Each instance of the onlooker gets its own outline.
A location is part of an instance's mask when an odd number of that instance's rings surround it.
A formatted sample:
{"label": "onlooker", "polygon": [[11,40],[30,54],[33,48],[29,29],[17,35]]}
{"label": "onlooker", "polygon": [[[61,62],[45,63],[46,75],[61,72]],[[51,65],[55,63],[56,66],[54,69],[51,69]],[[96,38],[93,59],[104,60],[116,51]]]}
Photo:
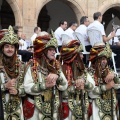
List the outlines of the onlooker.
{"label": "onlooker", "polygon": [[27,51],[32,52],[33,52],[33,46],[29,46],[31,47],[27,47]]}
{"label": "onlooker", "polygon": [[34,29],[34,33],[31,38],[32,43],[33,45],[33,42],[36,38],[39,33],[41,32],[41,28],[39,27],[35,27]]}
{"label": "onlooker", "polygon": [[[112,38],[109,42],[110,46],[112,50],[116,55],[115,57],[116,67],[119,68],[120,68],[120,61],[119,63],[120,57],[120,43],[119,38],[120,34],[120,30],[119,28],[116,32],[116,36]],[[117,36],[118,36],[118,37],[117,38]]]}
{"label": "onlooker", "polygon": [[87,16],[83,16],[80,20],[80,26],[74,31],[77,32],[81,34],[82,34],[82,35],[84,39],[85,46],[87,51],[89,52],[91,48],[90,42],[88,38],[87,32],[87,28],[89,24],[89,20]]}
{"label": "onlooker", "polygon": [[18,53],[18,54],[22,56],[22,60],[23,62],[27,62],[33,57],[33,53],[27,50],[27,47],[26,50],[20,50],[19,48]]}
{"label": "onlooker", "polygon": [[65,34],[69,36],[70,38],[74,40],[75,38],[73,34],[75,31],[77,27],[78,26],[76,22],[70,22],[69,27],[66,31],[65,29],[65,32],[62,34]]}
{"label": "onlooker", "polygon": [[[101,23],[102,21],[102,14],[99,12],[97,12],[93,14],[94,22],[92,23],[88,26],[88,30],[93,27],[94,27],[101,32],[103,38],[103,42],[107,42],[108,41],[115,36],[115,31],[114,31],[110,34],[112,35],[108,37],[107,38],[105,32],[104,27]],[[95,42],[94,40],[95,43],[90,42],[93,44],[91,45],[93,45],[97,42],[101,42],[102,41],[98,41],[98,38]]]}
{"label": "onlooker", "polygon": [[19,38],[20,39],[22,32],[22,26],[14,26],[13,28],[15,33],[15,35],[16,33]]}
{"label": "onlooker", "polygon": [[19,50],[27,50],[27,45],[25,39],[26,41],[26,36],[27,35],[23,34],[22,33],[21,38],[19,41]]}
{"label": "onlooker", "polygon": [[63,20],[64,21],[60,21],[59,26],[55,31],[54,33],[58,43],[58,48],[59,52],[62,46],[62,42],[61,33],[62,35],[65,29],[66,31],[67,27],[67,21]]}
{"label": "onlooker", "polygon": [[[22,60],[23,62],[27,62],[32,58],[33,54],[33,53],[26,50],[18,50],[18,54],[22,56]],[[15,35],[16,33],[19,38],[19,41],[21,39],[22,31],[19,31],[21,27],[17,26],[15,26],[14,29]]]}
{"label": "onlooker", "polygon": [[[86,51],[88,51],[89,52],[92,46],[91,47],[90,43],[87,33],[87,28],[89,24],[89,20],[87,16],[83,16],[80,20],[80,26],[74,31],[81,34],[83,38]],[[86,58],[87,58],[85,54],[83,60],[86,65],[88,64],[88,62]],[[80,38],[79,39],[80,41]]]}
{"label": "onlooker", "polygon": [[111,45],[115,45],[120,46],[120,29],[117,29],[116,34],[115,32],[115,37],[112,39],[110,39],[109,44]]}

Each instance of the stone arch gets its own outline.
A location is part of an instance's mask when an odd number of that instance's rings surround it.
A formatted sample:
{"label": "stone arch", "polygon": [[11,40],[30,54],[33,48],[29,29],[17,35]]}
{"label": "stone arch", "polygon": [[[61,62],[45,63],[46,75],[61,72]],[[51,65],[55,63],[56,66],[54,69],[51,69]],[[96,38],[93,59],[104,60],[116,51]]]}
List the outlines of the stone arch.
{"label": "stone arch", "polygon": [[[87,15],[87,9],[86,11],[82,9],[86,7],[85,6],[84,2],[83,2],[76,0],[71,0],[73,1],[69,0],[60,0],[60,1],[65,3],[70,7],[71,7],[75,14],[76,14],[77,21],[79,24],[79,20],[81,16],[86,15]],[[38,10],[37,8],[36,19],[37,19],[41,10],[43,6],[47,4],[49,2],[53,0],[45,0],[47,1],[43,0],[42,1],[44,2],[39,2],[37,1],[38,4],[37,5]],[[42,5],[40,4],[43,3]]]}
{"label": "stone arch", "polygon": [[119,6],[120,8],[120,1],[116,0],[112,1],[107,0],[105,1],[104,1],[102,5],[99,7],[98,11],[99,11],[103,14],[109,9],[113,7],[115,7]]}
{"label": "stone arch", "polygon": [[[114,13],[114,15],[118,17],[119,21],[120,19],[120,15],[116,15],[120,13],[120,1],[116,0],[113,1],[105,0],[100,6],[98,10],[103,14],[103,20],[105,23],[105,27],[104,25],[106,32],[106,34],[109,35],[109,33],[110,33],[112,29],[112,24],[111,26],[112,22],[112,13]],[[105,18],[107,17],[107,19]],[[107,16],[106,15],[107,13]],[[115,19],[114,20],[115,22]],[[115,23],[116,25],[116,22]],[[117,23],[118,25],[118,22]]]}
{"label": "stone arch", "polygon": [[13,11],[15,18],[15,25],[19,26],[23,26],[23,21],[22,17],[19,6],[16,0],[6,0],[10,6]]}

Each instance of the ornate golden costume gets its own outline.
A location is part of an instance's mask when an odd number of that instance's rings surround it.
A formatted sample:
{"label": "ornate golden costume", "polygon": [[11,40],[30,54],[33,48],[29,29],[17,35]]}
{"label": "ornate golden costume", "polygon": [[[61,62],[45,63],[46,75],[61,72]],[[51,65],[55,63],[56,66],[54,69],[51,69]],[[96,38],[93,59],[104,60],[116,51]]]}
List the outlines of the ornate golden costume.
{"label": "ornate golden costume", "polygon": [[[80,57],[80,53],[82,49],[82,46],[78,40],[65,40],[67,41],[63,41],[63,45],[61,49],[61,58],[63,62],[63,71],[67,79],[68,83],[68,89],[64,92],[63,97],[63,107],[65,108],[64,111],[64,119],[67,120],[83,120],[88,120],[88,108],[89,104],[88,99],[88,94],[87,90],[92,90],[93,85],[92,84],[92,79],[88,73],[87,72],[84,66],[82,59]],[[85,83],[85,90],[77,90],[75,84],[75,83],[77,79],[83,79]],[[68,104],[69,108],[64,107],[64,103],[66,107],[67,105],[65,104]]]}
{"label": "ornate golden costume", "polygon": [[[67,81],[62,72],[60,67],[60,63],[56,60],[54,60],[50,61],[47,56],[47,52],[50,47],[56,48],[57,46],[57,42],[55,38],[54,37],[50,37],[48,33],[41,32],[41,34],[39,37],[38,36],[34,42],[34,57],[33,61],[30,61],[27,68],[26,73],[24,86],[27,93],[31,95],[33,95],[34,99],[31,100],[28,95],[28,99],[31,103],[33,100],[33,102],[35,106],[35,110],[33,116],[32,116],[26,120],[31,120],[35,119],[36,120],[57,120],[58,118],[58,108],[60,104],[59,99],[59,91],[64,91],[67,87]],[[54,88],[46,88],[45,81],[46,83],[46,77],[51,73],[53,73],[58,75],[59,76],[57,80],[57,82]],[[53,97],[53,93],[54,91],[54,95]]]}
{"label": "ornate golden costume", "polygon": [[[24,88],[23,89],[24,72],[24,65],[17,57],[17,53],[16,55],[18,48],[19,44],[17,43],[19,42],[18,38],[14,33],[12,26],[9,26],[7,33],[1,38],[0,43],[0,47],[1,51],[0,56],[0,79],[2,95],[2,99],[4,111],[4,120],[9,120],[11,118],[15,120],[22,120],[24,119],[22,109],[22,102],[21,97],[25,95]],[[17,89],[18,93],[17,95],[13,95],[9,93],[9,90],[5,88],[5,84],[10,80],[12,79],[15,78],[16,80],[15,88]],[[13,56],[9,57],[6,56],[3,52],[3,46],[6,44],[14,45],[15,47],[15,52]]]}
{"label": "ornate golden costume", "polygon": [[107,58],[108,60],[111,56],[112,52],[108,43],[106,43],[106,45],[103,43],[97,43],[91,48],[90,55],[90,60],[92,64],[92,69],[91,67],[90,72],[93,77],[95,82],[95,86],[93,92],[92,91],[89,95],[92,100],[92,106],[93,112],[91,118],[91,120],[113,120],[111,119],[117,120],[116,113],[116,106],[117,102],[116,98],[115,89],[119,88],[120,80],[117,76],[116,77],[115,75],[113,80],[115,84],[114,88],[110,89],[112,90],[107,90],[106,87],[106,83],[105,79],[108,74],[113,73],[113,71],[108,67],[108,63],[103,69],[101,63],[103,57]]}

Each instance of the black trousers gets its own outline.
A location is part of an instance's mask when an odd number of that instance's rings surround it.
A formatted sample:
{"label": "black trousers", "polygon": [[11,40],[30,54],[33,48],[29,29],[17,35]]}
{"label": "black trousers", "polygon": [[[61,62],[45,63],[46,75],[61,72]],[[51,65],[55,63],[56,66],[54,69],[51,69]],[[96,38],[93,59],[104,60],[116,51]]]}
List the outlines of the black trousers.
{"label": "black trousers", "polygon": [[90,52],[90,49],[93,47],[90,45],[86,46],[85,47],[87,52]]}
{"label": "black trousers", "polygon": [[110,47],[115,54],[116,54],[115,59],[117,69],[118,68],[120,68],[120,46],[114,45],[110,45]]}
{"label": "black trousers", "polygon": [[63,46],[58,46],[58,51],[60,52],[62,47]]}
{"label": "black trousers", "polygon": [[22,60],[23,62],[27,62],[33,57],[33,53],[26,50],[18,50],[18,54],[22,56]]}
{"label": "black trousers", "polygon": [[[84,56],[83,61],[86,66],[86,68],[89,62],[87,59],[87,56],[86,55],[82,55]],[[90,52],[90,49],[93,47],[90,45],[86,46],[85,47],[87,52]]]}

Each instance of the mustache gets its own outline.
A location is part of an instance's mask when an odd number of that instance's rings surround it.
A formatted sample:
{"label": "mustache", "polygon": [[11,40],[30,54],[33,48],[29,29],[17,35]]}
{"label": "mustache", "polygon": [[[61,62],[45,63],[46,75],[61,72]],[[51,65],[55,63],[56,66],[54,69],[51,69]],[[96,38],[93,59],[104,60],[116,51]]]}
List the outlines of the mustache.
{"label": "mustache", "polygon": [[9,50],[8,52],[7,50],[7,53],[11,52],[15,52],[13,50]]}
{"label": "mustache", "polygon": [[107,65],[107,63],[102,63],[101,66],[105,68]]}

